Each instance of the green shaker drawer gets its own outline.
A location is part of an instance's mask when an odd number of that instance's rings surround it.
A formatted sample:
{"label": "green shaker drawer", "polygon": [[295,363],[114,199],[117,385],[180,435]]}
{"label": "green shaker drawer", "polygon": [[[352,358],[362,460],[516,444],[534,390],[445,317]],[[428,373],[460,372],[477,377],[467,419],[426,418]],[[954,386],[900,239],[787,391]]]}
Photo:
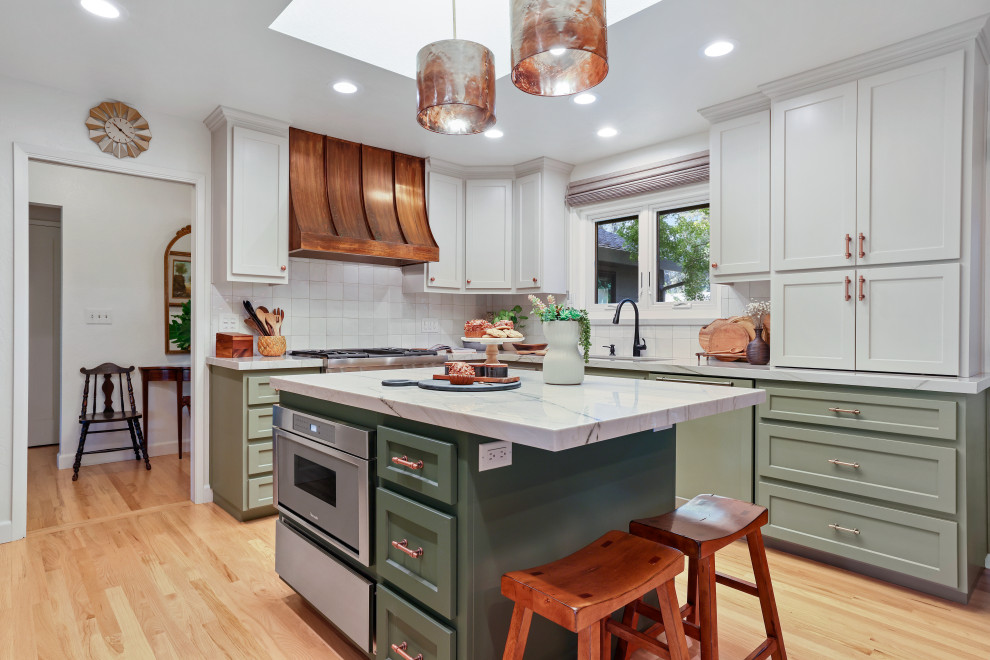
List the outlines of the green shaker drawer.
{"label": "green shaker drawer", "polygon": [[913,397],[873,394],[860,390],[855,391],[797,386],[767,385],[761,387],[767,391],[767,400],[759,406],[760,418],[840,427],[865,431],[883,432],[951,440],[956,438],[956,402],[928,397]]}
{"label": "green shaker drawer", "polygon": [[377,660],[403,660],[404,656],[393,650],[393,645],[409,657],[415,658],[420,657],[424,660],[455,660],[455,631],[440,623],[422,612],[415,606],[380,584],[376,595],[377,602],[376,611]]}
{"label": "green shaker drawer", "polygon": [[270,375],[260,375],[258,376],[250,376],[245,379],[247,390],[247,405],[270,404],[278,403],[279,395],[277,391],[270,386]]}
{"label": "green shaker drawer", "polygon": [[249,408],[247,412],[247,435],[248,439],[257,439],[270,438],[272,435],[273,413],[273,406],[260,406],[262,407]]}
{"label": "green shaker drawer", "polygon": [[757,487],[757,502],[770,510],[770,520],[763,532],[768,536],[955,588],[959,588],[958,563],[958,523],[902,511],[760,481]]}
{"label": "green shaker drawer", "polygon": [[264,506],[270,506],[274,505],[273,476],[271,475],[248,478],[247,501],[246,509],[252,509]]}
{"label": "green shaker drawer", "polygon": [[248,444],[248,458],[247,471],[249,475],[254,475],[272,472],[273,466],[273,445],[272,441],[252,443]]}
{"label": "green shaker drawer", "polygon": [[780,479],[910,506],[922,507],[946,513],[956,513],[956,450],[951,448],[795,426],[762,423],[758,425],[757,448],[757,472],[759,476]]}
{"label": "green shaker drawer", "polygon": [[[390,491],[378,487],[376,503],[376,559],[378,571],[382,578],[447,618],[453,618],[455,614],[455,585],[456,553],[455,518]],[[395,546],[403,542],[407,552]]]}
{"label": "green shaker drawer", "polygon": [[456,445],[379,425],[377,434],[378,450],[378,476],[420,494],[430,497],[447,504],[454,504],[457,498],[456,465]]}

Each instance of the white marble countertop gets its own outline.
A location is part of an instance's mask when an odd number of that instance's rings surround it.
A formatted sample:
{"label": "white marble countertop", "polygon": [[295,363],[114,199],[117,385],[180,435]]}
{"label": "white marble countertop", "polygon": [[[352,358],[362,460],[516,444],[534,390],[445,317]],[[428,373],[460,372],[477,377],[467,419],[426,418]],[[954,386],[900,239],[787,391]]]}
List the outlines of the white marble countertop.
{"label": "white marble countertop", "polygon": [[[739,378],[885,388],[967,394],[976,394],[990,388],[990,373],[972,377],[952,377],[903,374],[771,367],[767,365],[754,365],[743,362],[719,362],[713,359],[710,363],[697,364],[697,359],[647,359],[640,361],[600,358],[592,358],[587,367],[662,373],[674,375],[688,375]],[[504,362],[523,362],[542,363],[542,356],[530,355],[520,355],[510,352],[501,352],[499,359]]]}
{"label": "white marble countertop", "polygon": [[205,364],[239,371],[250,370],[269,370],[288,369],[309,368],[313,367],[320,368],[322,364],[322,358],[296,357],[286,355],[278,357],[270,357],[258,356],[242,358],[226,358],[211,356],[206,358]]}
{"label": "white marble countertop", "polygon": [[522,385],[516,390],[471,393],[430,391],[415,387],[386,387],[380,384],[383,379],[429,379],[439,371],[435,368],[422,368],[278,377],[272,377],[271,384],[276,389],[411,420],[457,429],[476,434],[552,451],[558,451],[648,430],[664,429],[678,423],[759,404],[765,400],[765,392],[761,390],[588,376],[581,386],[544,385],[541,373],[518,371]]}

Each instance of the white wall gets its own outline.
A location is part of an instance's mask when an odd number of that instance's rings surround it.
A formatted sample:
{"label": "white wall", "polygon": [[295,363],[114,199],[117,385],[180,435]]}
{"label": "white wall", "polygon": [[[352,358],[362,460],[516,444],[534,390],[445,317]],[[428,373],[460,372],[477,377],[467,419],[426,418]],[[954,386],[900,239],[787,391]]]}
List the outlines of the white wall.
{"label": "white wall", "polygon": [[[71,467],[79,434],[78,416],[85,381],[78,369],[111,362],[124,366],[147,366],[190,363],[188,355],[165,355],[163,307],[164,287],[164,250],[177,230],[193,222],[194,189],[191,185],[32,161],[29,166],[30,202],[62,207],[62,390],[59,468]],[[148,435],[152,454],[173,453],[177,450],[174,385],[170,383],[152,383],[149,393]],[[90,436],[85,449],[91,450],[130,445],[128,432]],[[110,309],[114,323],[107,325],[85,323],[85,309]],[[83,464],[134,459],[130,452],[85,456]],[[141,407],[141,381],[137,370],[132,376],[137,406]],[[91,390],[99,411],[103,409],[103,393]],[[184,414],[184,439],[189,439],[188,416]],[[115,389],[113,408],[120,410],[119,391]]]}
{"label": "white wall", "polygon": [[[104,100],[99,95],[81,96],[0,76],[0,309],[13,309],[13,201],[12,144],[21,143],[69,152],[93,154],[110,162],[115,160],[111,155],[100,154],[89,138],[84,123],[90,108]],[[140,98],[130,98],[131,102],[148,118],[153,135],[151,149],[139,157],[141,164],[185,172],[202,173],[208,178],[210,170],[209,132],[201,122],[176,118],[156,113],[154,108],[142,106]],[[0,541],[10,536],[12,476],[13,320],[9,314],[0,315],[0,418],[0,498]]]}
{"label": "white wall", "polygon": [[621,171],[636,167],[651,165],[659,162],[689,154],[709,150],[709,135],[707,131],[625,152],[612,156],[579,164],[571,172],[570,181],[575,181]]}

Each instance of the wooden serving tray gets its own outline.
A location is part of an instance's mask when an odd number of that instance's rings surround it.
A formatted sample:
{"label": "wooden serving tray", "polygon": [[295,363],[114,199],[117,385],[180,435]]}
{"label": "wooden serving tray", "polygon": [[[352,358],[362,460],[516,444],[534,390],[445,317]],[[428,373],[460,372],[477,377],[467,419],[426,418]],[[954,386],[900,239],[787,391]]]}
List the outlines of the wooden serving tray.
{"label": "wooden serving tray", "polygon": [[[474,377],[474,382],[491,383],[512,383],[517,382],[521,379],[517,376],[513,376],[501,378],[483,377],[476,377]],[[451,376],[444,374],[434,374],[433,379],[436,380],[444,380],[449,381]]]}

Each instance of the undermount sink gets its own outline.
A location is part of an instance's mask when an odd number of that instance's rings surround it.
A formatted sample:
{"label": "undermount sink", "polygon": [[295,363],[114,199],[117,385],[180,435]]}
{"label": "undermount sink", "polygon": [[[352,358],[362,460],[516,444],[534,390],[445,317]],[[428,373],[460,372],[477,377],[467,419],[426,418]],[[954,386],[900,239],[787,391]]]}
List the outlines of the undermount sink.
{"label": "undermount sink", "polygon": [[616,361],[639,362],[664,362],[671,361],[673,358],[662,358],[651,356],[638,356],[640,357],[626,356],[592,355],[593,354],[588,357],[593,360]]}

